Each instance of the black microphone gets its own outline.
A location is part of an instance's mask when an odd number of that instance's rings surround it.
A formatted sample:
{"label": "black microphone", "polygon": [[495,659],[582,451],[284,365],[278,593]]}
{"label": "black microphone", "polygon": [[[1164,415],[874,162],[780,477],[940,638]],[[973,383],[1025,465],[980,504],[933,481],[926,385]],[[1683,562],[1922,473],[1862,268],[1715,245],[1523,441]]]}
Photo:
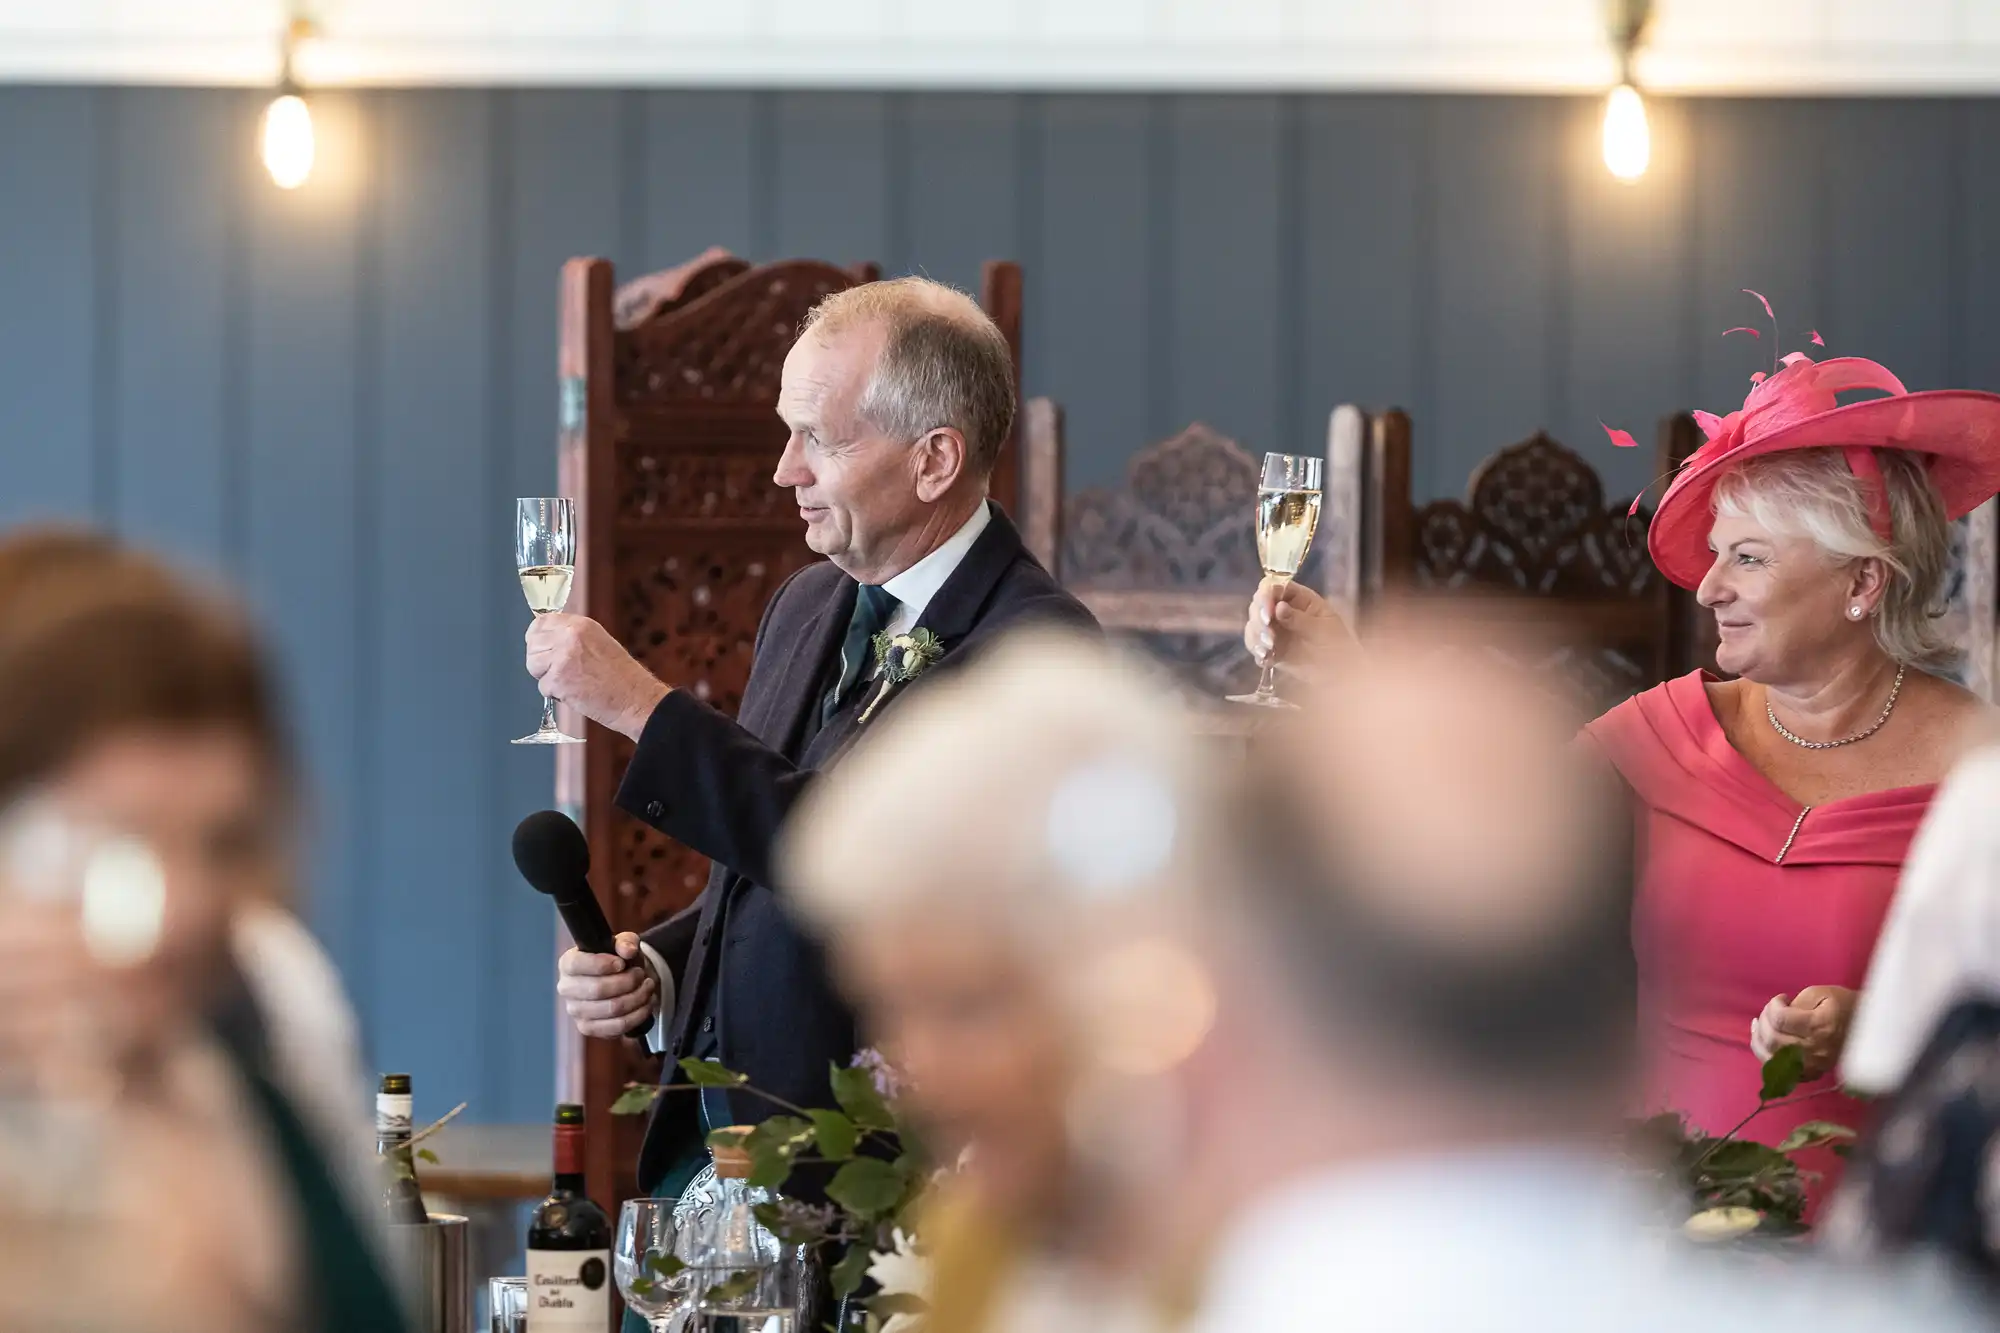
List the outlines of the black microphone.
{"label": "black microphone", "polygon": [[586,838],[574,822],[560,811],[544,810],[529,815],[518,824],[512,839],[512,854],[518,870],[533,888],[552,898],[576,946],[584,952],[615,955],[614,935],[588,882],[590,855]]}

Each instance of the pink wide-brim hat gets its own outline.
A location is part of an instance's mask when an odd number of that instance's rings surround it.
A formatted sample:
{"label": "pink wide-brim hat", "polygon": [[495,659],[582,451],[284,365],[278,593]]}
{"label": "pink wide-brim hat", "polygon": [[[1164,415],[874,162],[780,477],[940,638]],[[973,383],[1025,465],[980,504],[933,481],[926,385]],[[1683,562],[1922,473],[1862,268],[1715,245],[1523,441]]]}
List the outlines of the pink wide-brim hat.
{"label": "pink wide-brim hat", "polygon": [[[1840,448],[1863,485],[1875,531],[1886,539],[1890,534],[1887,498],[1874,450],[1899,449],[1928,456],[1928,471],[1950,519],[1960,518],[2000,491],[2000,394],[1965,390],[1908,392],[1898,378],[1879,364],[1860,358],[1836,358],[1816,363],[1800,352],[1786,356],[1778,373],[1759,378],[1740,410],[1723,419],[1704,412],[1693,413],[1708,439],[1677,470],[1650,523],[1649,550],[1656,565],[1666,577],[1683,588],[1695,589],[1714,562],[1709,546],[1716,484],[1733,466],[1781,450]],[[1836,394],[1861,389],[1885,391],[1887,396],[1840,406]]]}

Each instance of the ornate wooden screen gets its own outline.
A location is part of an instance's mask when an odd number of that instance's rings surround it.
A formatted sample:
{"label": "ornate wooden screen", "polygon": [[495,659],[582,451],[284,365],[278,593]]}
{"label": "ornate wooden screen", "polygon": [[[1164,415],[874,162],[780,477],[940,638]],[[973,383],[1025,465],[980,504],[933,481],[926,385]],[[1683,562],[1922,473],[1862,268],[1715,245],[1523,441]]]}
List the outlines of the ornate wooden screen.
{"label": "ornate wooden screen", "polygon": [[[756,266],[713,250],[694,262],[614,289],[612,264],[600,259],[573,259],[563,269],[561,308],[561,486],[579,501],[583,543],[570,605],[602,623],[658,676],[732,713],[748,678],[754,635],[766,602],[785,577],[811,560],[793,498],[770,479],[786,435],[775,413],[781,366],[805,314],[824,295],[879,276],[872,264],[848,270],[810,260]],[[582,823],[591,846],[594,885],[614,930],[642,930],[692,903],[707,879],[706,860],[614,809],[611,798],[633,751],[631,741],[591,725],[586,744],[558,752],[558,799]],[[621,1043],[581,1041],[558,1012],[558,1077],[565,1096],[582,1096],[589,1126],[587,1171],[592,1195],[610,1208],[632,1191],[642,1122],[608,1114],[623,1085],[656,1076],[650,1060]],[[1020,275],[1012,263],[988,264],[984,296],[1018,358]],[[1009,448],[995,477],[995,494],[1004,504],[1012,501],[1017,450]]]}
{"label": "ornate wooden screen", "polygon": [[[1035,400],[1026,408],[1024,537],[1035,553],[1113,634],[1132,639],[1171,670],[1197,701],[1219,702],[1223,695],[1255,688],[1257,669],[1241,645],[1245,609],[1261,578],[1253,521],[1262,460],[1203,423],[1195,422],[1176,436],[1151,444],[1131,457],[1124,487],[1087,489],[1063,500],[1061,484],[1063,444],[1061,410],[1047,400]],[[1316,587],[1322,560],[1316,553],[1301,572],[1300,579]],[[1244,721],[1250,715],[1233,710],[1228,715]]]}
{"label": "ornate wooden screen", "polygon": [[[1628,517],[1629,498],[1607,502],[1601,480],[1587,461],[1542,433],[1496,452],[1473,471],[1464,500],[1445,499],[1414,507],[1409,500],[1411,430],[1401,411],[1372,415],[1343,408],[1334,414],[1327,502],[1320,544],[1329,554],[1329,595],[1364,627],[1372,605],[1389,592],[1456,594],[1459,614],[1530,632],[1556,647],[1534,666],[1560,677],[1590,706],[1604,707],[1669,675],[1688,635],[1670,586],[1654,569],[1646,551],[1647,509]],[[1663,456],[1673,443],[1663,434]]]}
{"label": "ornate wooden screen", "polygon": [[1410,506],[1410,420],[1397,408],[1371,415],[1345,404],[1332,412],[1320,527],[1314,544],[1324,561],[1321,590],[1350,627],[1363,628],[1369,608],[1386,590],[1407,584],[1413,513]]}

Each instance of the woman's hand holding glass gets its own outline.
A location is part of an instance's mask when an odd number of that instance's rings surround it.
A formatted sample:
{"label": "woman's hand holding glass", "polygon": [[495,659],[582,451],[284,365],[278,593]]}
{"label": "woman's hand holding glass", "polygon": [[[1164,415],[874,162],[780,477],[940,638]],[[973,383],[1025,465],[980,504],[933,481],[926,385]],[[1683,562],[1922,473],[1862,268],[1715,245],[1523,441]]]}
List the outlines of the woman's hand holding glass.
{"label": "woman's hand holding glass", "polygon": [[26,800],[0,820],[0,1086],[8,1095],[103,1103],[112,1099],[127,1074],[192,1014],[176,992],[172,963],[161,951],[168,914],[166,877],[159,857],[141,840],[75,817],[48,800]]}
{"label": "woman's hand holding glass", "polygon": [[[295,1278],[284,1259],[287,1219],[268,1183],[258,1151],[231,1123],[227,1075],[195,1035],[194,1013],[165,975],[157,952],[166,905],[150,895],[164,886],[156,861],[142,865],[137,841],[62,821],[35,824],[44,841],[24,845],[18,817],[0,834],[0,1327],[84,1327],[105,1299],[91,1284],[106,1251],[120,1255],[119,1305],[145,1312],[164,1331],[232,1333],[269,1328]],[[40,859],[22,851],[55,847],[71,855]]]}
{"label": "woman's hand holding glass", "polygon": [[1318,593],[1291,580],[1267,577],[1260,585],[1249,606],[1243,637],[1245,646],[1261,667],[1278,660],[1287,673],[1311,680],[1333,658],[1356,643],[1353,634],[1344,621]]}

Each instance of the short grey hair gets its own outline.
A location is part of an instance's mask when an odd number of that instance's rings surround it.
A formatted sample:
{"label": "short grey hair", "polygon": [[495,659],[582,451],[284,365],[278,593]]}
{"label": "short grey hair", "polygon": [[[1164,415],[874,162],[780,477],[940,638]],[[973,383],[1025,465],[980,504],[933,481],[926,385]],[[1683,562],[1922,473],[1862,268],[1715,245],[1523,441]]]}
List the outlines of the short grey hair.
{"label": "short grey hair", "polygon": [[1962,659],[1962,650],[1945,634],[1943,615],[1952,535],[1941,498],[1919,456],[1903,450],[1877,451],[1889,503],[1891,539],[1885,542],[1871,526],[1867,497],[1840,448],[1814,448],[1759,455],[1724,474],[1715,491],[1715,513],[1720,517],[1748,518],[1776,534],[1812,540],[1832,567],[1844,569],[1868,558],[1881,561],[1889,577],[1874,620],[1874,635],[1884,652],[1900,664],[1934,672],[1952,670]]}
{"label": "short grey hair", "polygon": [[884,349],[859,405],[862,416],[887,435],[913,441],[942,426],[956,429],[966,441],[968,469],[979,478],[989,477],[1014,424],[1017,393],[1012,351],[998,327],[969,295],[949,286],[919,276],[867,283],[828,295],[810,311],[801,327],[801,336],[816,332],[824,338],[861,324],[880,323],[887,333]]}

